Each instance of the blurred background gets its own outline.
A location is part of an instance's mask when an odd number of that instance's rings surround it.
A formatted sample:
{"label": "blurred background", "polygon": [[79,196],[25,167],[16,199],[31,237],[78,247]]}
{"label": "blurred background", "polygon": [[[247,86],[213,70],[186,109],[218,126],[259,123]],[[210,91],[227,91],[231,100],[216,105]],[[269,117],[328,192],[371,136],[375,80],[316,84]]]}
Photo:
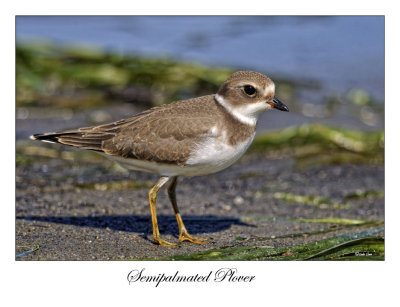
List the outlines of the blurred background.
{"label": "blurred background", "polygon": [[[110,17],[70,16],[17,16],[16,21],[17,60],[17,139],[24,138],[35,132],[74,127],[84,122],[95,124],[132,114],[151,106],[182,99],[216,92],[220,84],[234,71],[242,69],[255,70],[269,75],[277,84],[277,96],[289,106],[291,114],[262,114],[258,129],[262,131],[313,122],[366,130],[383,129],[384,85],[384,16],[227,16],[116,16]],[[40,120],[45,117],[51,119],[46,123]],[[82,109],[91,110],[82,116]],[[57,125],[52,126],[55,116]]]}

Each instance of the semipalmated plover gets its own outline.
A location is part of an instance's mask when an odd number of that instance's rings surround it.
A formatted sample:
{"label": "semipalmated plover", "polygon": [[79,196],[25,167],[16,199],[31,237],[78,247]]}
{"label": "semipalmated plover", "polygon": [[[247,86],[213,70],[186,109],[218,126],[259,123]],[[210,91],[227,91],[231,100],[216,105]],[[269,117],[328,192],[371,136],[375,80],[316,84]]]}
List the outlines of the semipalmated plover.
{"label": "semipalmated plover", "polygon": [[153,108],[129,118],[103,125],[49,133],[31,135],[32,139],[68,145],[84,149],[101,152],[129,169],[157,174],[161,177],[148,194],[153,228],[153,242],[165,246],[177,246],[161,239],[157,222],[156,207],[157,191],[170,180],[168,194],[179,226],[179,241],[187,240],[194,243],[205,244],[205,240],[190,235],[185,227],[178,209],[175,192],[178,176],[189,177],[210,174],[227,168],[240,158],[250,145],[255,135],[257,119],[260,113],[273,108],[283,111],[288,111],[288,107],[275,97],[275,86],[273,81],[261,73],[249,71],[238,71],[230,76],[221,86],[217,94],[178,101]]}

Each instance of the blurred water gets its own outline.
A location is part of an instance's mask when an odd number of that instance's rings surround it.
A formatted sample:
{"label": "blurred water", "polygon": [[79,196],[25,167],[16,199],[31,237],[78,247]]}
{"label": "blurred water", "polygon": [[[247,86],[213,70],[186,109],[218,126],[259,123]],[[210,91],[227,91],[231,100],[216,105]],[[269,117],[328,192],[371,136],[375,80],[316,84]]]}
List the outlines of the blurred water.
{"label": "blurred water", "polygon": [[123,54],[133,52],[149,56],[167,56],[183,60],[189,60],[212,65],[227,65],[243,69],[250,69],[296,79],[306,78],[319,80],[327,93],[342,93],[354,87],[366,90],[380,100],[384,98],[384,16],[336,16],[322,17],[300,16],[214,16],[118,16],[106,17],[70,16],[39,17],[20,16],[16,17],[16,41],[47,40],[63,45],[77,44],[92,45]]}

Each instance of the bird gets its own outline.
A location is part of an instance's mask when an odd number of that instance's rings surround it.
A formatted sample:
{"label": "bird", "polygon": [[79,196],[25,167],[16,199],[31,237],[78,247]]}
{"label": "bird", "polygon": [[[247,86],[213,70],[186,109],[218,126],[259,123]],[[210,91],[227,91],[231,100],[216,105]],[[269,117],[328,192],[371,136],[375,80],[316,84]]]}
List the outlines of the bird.
{"label": "bird", "polygon": [[220,87],[217,93],[190,99],[176,101],[152,108],[130,117],[106,124],[69,130],[32,135],[30,139],[53,143],[58,143],[101,153],[130,170],[153,173],[160,177],[148,193],[153,233],[153,243],[167,247],[177,247],[176,243],[171,243],[161,238],[157,219],[156,204],[158,190],[169,182],[168,195],[177,221],[179,232],[179,242],[187,241],[197,244],[207,244],[207,240],[191,235],[186,228],[179,211],[175,192],[179,177],[190,177],[206,175],[218,172],[228,167],[238,160],[246,151],[255,137],[257,120],[260,114],[264,111],[275,109],[282,111],[289,111],[288,107],[275,96],[275,84],[270,78],[259,72],[246,70],[233,73]]}

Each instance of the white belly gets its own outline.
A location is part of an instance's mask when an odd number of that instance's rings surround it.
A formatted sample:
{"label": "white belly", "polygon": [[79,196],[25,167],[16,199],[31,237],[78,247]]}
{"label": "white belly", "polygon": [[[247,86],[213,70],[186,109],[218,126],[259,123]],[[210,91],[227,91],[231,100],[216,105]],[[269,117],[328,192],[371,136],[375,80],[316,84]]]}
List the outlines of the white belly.
{"label": "white belly", "polygon": [[224,138],[207,138],[202,142],[196,145],[185,165],[181,166],[168,164],[163,164],[133,159],[129,159],[113,156],[106,156],[109,158],[121,164],[128,169],[153,173],[163,176],[182,176],[189,177],[210,174],[220,171],[228,167],[238,160],[243,155],[250,145],[254,138],[255,132],[250,138],[233,146],[231,146],[224,142]]}
{"label": "white belly", "polygon": [[228,167],[238,160],[246,151],[254,139],[255,133],[253,133],[247,140],[232,146],[227,144],[222,137],[220,138],[210,138],[197,145],[195,149],[186,163],[196,175],[203,175],[217,172]]}

